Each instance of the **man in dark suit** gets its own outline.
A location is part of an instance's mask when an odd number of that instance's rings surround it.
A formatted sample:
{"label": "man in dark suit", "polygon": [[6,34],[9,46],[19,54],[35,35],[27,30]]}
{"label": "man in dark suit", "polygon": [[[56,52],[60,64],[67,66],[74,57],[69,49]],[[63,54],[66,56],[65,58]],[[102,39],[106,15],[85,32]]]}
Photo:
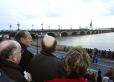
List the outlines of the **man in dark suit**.
{"label": "man in dark suit", "polygon": [[30,46],[32,41],[32,37],[30,33],[29,32],[25,30],[20,30],[22,31],[17,32],[14,38],[15,40],[19,42],[22,48],[22,56],[21,60],[19,64],[23,69],[23,71],[25,71],[29,72],[29,70],[30,62],[33,56],[34,56],[31,52],[27,50],[27,46],[28,48]]}
{"label": "man in dark suit", "polygon": [[56,39],[53,37],[46,34],[42,40],[41,43],[42,51],[41,49],[40,55],[36,55],[32,60],[30,66],[30,72],[32,76],[32,79],[36,82],[44,82],[44,80],[52,79],[55,78],[59,77],[59,78],[63,77],[65,73],[63,65],[63,62],[57,58],[57,57],[52,54],[55,50],[57,43]]}

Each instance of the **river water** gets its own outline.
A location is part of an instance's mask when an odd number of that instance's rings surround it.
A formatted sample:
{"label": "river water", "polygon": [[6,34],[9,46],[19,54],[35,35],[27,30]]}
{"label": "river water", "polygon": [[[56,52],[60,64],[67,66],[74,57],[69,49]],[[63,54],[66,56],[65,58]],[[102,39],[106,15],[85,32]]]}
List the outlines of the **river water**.
{"label": "river water", "polygon": [[74,46],[82,46],[84,48],[93,48],[91,49],[95,48],[102,49],[102,50],[106,50],[110,49],[112,52],[114,49],[114,32],[112,32],[110,33],[97,34],[91,35],[75,36],[61,37],[57,38],[57,40],[59,45]]}

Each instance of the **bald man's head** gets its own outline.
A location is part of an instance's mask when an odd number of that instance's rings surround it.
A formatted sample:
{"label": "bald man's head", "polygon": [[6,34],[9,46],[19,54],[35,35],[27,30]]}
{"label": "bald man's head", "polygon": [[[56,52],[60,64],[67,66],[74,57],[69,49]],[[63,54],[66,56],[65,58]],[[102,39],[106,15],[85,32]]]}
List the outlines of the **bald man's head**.
{"label": "bald man's head", "polygon": [[57,42],[55,38],[55,37],[50,36],[46,34],[42,40],[41,42],[42,50],[47,51],[45,52],[50,52],[50,53],[54,52],[57,44]]}
{"label": "bald man's head", "polygon": [[[18,60],[18,62],[19,62],[21,57],[21,48],[20,44],[16,41],[12,40],[4,40],[6,41],[2,41],[0,44],[0,58],[2,59],[6,59],[4,60],[8,59],[9,60],[10,58],[11,62],[13,60],[14,62],[13,57],[15,57],[16,59],[15,62],[16,64]],[[19,59],[16,58],[16,57],[19,57]]]}

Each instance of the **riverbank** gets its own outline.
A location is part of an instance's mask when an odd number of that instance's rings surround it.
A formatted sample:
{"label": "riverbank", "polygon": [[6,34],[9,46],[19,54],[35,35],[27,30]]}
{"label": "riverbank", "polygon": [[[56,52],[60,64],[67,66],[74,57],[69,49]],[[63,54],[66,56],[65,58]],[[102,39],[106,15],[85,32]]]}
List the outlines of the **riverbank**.
{"label": "riverbank", "polygon": [[[110,59],[114,59],[114,52],[110,51],[102,50],[100,50],[96,48],[92,49],[93,48],[84,48],[87,50],[88,54],[90,54],[91,57],[93,54],[93,52],[97,52],[96,56],[97,55],[101,57],[104,58],[108,59],[106,58]],[[57,45],[56,50],[58,51],[62,51],[67,52],[72,46],[61,45]],[[38,39],[38,43],[37,45],[37,40],[33,40],[32,45],[35,46],[41,47],[41,39]],[[95,55],[95,54],[94,53],[94,55]]]}

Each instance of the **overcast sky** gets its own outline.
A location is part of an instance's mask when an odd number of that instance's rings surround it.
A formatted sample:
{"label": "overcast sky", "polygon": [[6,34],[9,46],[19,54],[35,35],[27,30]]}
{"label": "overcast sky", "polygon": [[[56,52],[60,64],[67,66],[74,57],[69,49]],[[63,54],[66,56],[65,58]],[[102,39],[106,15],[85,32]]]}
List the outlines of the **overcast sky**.
{"label": "overcast sky", "polygon": [[107,28],[114,27],[114,0],[0,0],[0,29],[9,29],[9,25],[11,24],[12,25],[11,29],[17,29],[17,23],[19,23],[21,29],[32,29],[32,28],[36,29],[41,29],[41,25],[43,22],[43,26],[46,30],[47,29],[49,28],[48,26],[50,26],[50,30],[51,29],[57,28],[58,30],[58,25],[60,25],[62,29],[65,28],[67,29],[71,27],[72,24],[72,28],[79,28],[79,26],[88,28],[91,20],[92,20],[93,26],[93,28]]}

